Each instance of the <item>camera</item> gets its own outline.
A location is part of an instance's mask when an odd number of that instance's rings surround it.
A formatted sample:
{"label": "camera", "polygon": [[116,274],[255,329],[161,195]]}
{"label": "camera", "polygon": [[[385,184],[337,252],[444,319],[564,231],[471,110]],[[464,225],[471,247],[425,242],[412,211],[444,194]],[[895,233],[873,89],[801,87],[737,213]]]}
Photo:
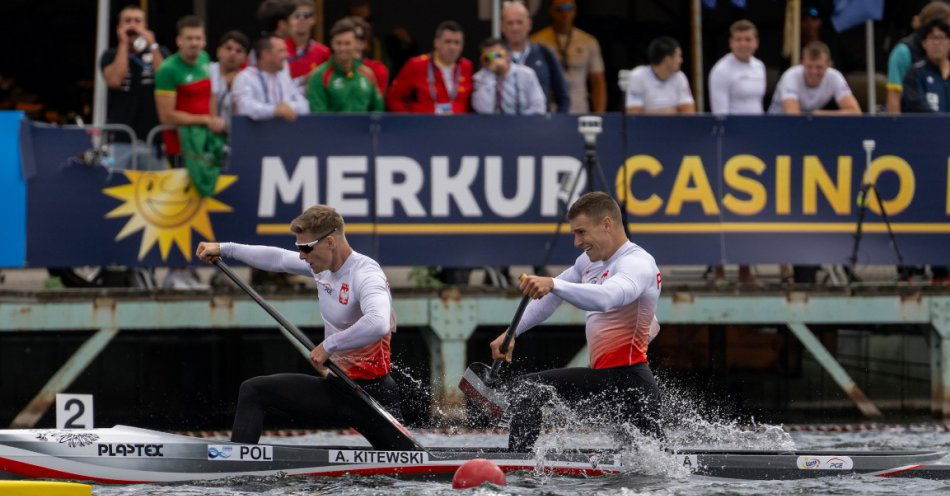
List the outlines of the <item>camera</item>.
{"label": "camera", "polygon": [[597,136],[602,133],[602,118],[599,116],[590,115],[586,116],[582,116],[578,118],[578,131],[583,137],[587,145],[595,145]]}
{"label": "camera", "polygon": [[136,53],[140,53],[145,52],[148,48],[148,42],[143,36],[139,36],[133,41],[132,46]]}

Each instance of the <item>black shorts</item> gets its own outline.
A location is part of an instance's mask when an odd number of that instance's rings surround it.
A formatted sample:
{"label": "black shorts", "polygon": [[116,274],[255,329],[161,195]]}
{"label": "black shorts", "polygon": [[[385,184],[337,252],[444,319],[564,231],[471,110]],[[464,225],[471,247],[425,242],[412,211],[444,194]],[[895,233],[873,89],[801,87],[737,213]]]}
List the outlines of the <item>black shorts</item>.
{"label": "black shorts", "polygon": [[[380,429],[377,418],[363,402],[335,377],[324,378],[305,374],[284,373],[257,377],[244,381],[241,386],[232,432],[231,441],[252,444],[257,443],[262,431],[265,414],[269,412],[280,412],[294,419],[304,420],[316,429],[334,429],[355,428],[375,447],[387,447],[391,429]],[[401,418],[398,387],[389,374],[372,380],[358,380],[354,381],[396,418]]]}
{"label": "black shorts", "polygon": [[573,410],[584,417],[597,417],[609,420],[614,423],[631,422],[643,433],[659,438],[664,437],[658,421],[662,404],[660,394],[648,364],[644,362],[636,365],[603,369],[579,368],[561,368],[525,375],[517,378],[511,390],[509,449],[518,452],[530,452],[541,431],[542,407],[556,396]]}

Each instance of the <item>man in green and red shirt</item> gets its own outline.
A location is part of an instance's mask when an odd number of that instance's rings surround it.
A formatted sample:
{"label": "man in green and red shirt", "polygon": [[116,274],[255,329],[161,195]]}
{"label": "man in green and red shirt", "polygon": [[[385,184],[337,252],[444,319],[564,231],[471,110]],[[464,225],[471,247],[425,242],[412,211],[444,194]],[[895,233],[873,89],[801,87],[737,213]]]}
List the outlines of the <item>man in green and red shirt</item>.
{"label": "man in green and red shirt", "polygon": [[310,75],[307,86],[307,98],[310,104],[310,110],[314,113],[337,112],[368,112],[384,110],[384,103],[373,71],[366,67],[356,56],[356,27],[350,20],[342,19],[333,26],[330,33],[331,45],[333,52],[331,59],[320,66]]}
{"label": "man in green and red shirt", "polygon": [[[196,16],[186,16],[178,21],[176,42],[179,51],[164,61],[157,71],[155,79],[155,101],[160,123],[181,126],[203,126],[215,133],[224,133],[226,125],[224,119],[218,116],[213,103],[209,69],[210,57],[204,50],[206,43],[204,24],[202,20]],[[174,131],[165,133],[166,154],[170,156],[180,155],[181,150],[178,135]]]}

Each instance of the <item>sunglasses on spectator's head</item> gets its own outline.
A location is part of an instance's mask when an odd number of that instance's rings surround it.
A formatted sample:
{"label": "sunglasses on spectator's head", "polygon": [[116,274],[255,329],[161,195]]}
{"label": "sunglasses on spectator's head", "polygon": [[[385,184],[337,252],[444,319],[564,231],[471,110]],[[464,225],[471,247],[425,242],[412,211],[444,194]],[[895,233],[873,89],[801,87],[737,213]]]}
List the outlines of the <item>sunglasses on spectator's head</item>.
{"label": "sunglasses on spectator's head", "polygon": [[555,10],[561,12],[570,12],[574,10],[575,8],[575,4],[571,3],[564,3],[556,6],[555,5]]}
{"label": "sunglasses on spectator's head", "polygon": [[313,17],[315,13],[308,11],[300,11],[298,12],[294,12],[292,15],[293,18],[300,19],[308,19]]}
{"label": "sunglasses on spectator's head", "polygon": [[489,63],[494,60],[498,58],[502,58],[507,55],[506,51],[502,49],[486,53],[482,55],[482,60],[487,63]]}
{"label": "sunglasses on spectator's head", "polygon": [[316,246],[324,239],[334,233],[337,229],[334,229],[322,236],[311,242],[305,243],[294,243],[299,252],[306,254],[311,253]]}

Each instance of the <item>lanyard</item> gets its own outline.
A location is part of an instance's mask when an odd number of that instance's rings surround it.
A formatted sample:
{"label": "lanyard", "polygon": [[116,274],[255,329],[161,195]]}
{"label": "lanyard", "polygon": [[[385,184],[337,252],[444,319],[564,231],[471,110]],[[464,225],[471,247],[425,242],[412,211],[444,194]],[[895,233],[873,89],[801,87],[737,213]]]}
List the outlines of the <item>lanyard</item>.
{"label": "lanyard", "polygon": [[[258,67],[257,73],[261,83],[265,101],[265,103],[270,103],[269,93],[267,85],[262,71]],[[282,91],[280,87],[279,77],[276,81],[276,94],[277,98],[275,104],[282,102]]]}
{"label": "lanyard", "polygon": [[[500,114],[505,113],[503,104],[504,96],[504,87],[508,79],[508,74],[499,78],[496,77],[495,113]],[[516,115],[520,115],[521,113],[520,103],[519,80],[517,73],[513,74],[514,92],[515,96],[514,109]],[[509,73],[511,73],[511,69],[509,69]]]}
{"label": "lanyard", "polygon": [[531,49],[531,43],[526,43],[521,55],[519,58],[515,58],[514,52],[510,55],[513,62],[523,65],[528,57]]}
{"label": "lanyard", "polygon": [[561,63],[564,71],[568,71],[568,60],[569,48],[571,44],[574,29],[572,27],[568,33],[566,39],[566,43],[563,45],[561,45],[559,37],[555,31],[554,35],[555,41],[559,53],[561,57]]}
{"label": "lanyard", "polygon": [[[438,103],[435,85],[435,69],[434,54],[427,67],[428,71],[427,76],[428,84],[431,98],[434,104]],[[460,74],[460,67],[457,62],[453,74],[453,88],[449,94],[447,86],[445,84],[449,99],[449,103],[453,103],[455,100],[459,90]]]}
{"label": "lanyard", "polygon": [[288,63],[292,63],[305,56],[309,51],[314,42],[311,38],[303,48],[297,48],[294,54],[290,55],[288,58]]}

